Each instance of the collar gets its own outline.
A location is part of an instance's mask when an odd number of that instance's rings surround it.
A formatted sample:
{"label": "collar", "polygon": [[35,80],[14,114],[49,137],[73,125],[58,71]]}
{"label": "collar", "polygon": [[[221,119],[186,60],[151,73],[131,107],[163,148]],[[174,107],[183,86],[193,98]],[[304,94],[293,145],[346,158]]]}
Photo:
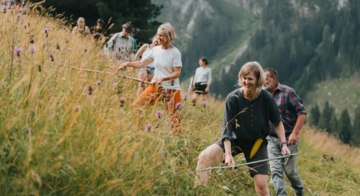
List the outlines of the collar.
{"label": "collar", "polygon": [[121,38],[125,39],[129,39],[130,36],[128,35],[129,36],[125,36],[124,37],[123,32],[121,32],[120,35]]}
{"label": "collar", "polygon": [[278,84],[274,92],[274,93],[278,91],[282,91],[282,86],[279,82]]}

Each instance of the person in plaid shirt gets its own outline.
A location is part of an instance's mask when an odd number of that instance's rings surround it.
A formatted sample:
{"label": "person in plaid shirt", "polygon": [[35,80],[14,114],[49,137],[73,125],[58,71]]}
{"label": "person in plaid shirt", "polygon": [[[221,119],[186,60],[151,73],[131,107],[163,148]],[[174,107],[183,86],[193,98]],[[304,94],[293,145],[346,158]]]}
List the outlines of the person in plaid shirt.
{"label": "person in plaid shirt", "polygon": [[[303,105],[302,99],[297,95],[293,89],[285,85],[280,84],[278,81],[278,74],[276,69],[269,68],[265,70],[266,80],[264,86],[264,88],[272,94],[278,106],[281,116],[282,121],[284,125],[286,137],[288,143],[288,147],[292,154],[297,153],[298,151],[298,136],[306,118],[306,111]],[[296,156],[289,158],[286,164],[282,163],[279,163],[275,161],[270,161],[271,178],[271,182],[274,186],[277,196],[282,196],[286,195],[286,190],[285,181],[283,175],[284,170],[291,184],[291,186],[294,190],[297,196],[303,196],[305,191],[304,187],[297,169],[296,168]],[[270,127],[270,134],[267,138],[268,142],[268,154],[270,158],[281,156],[281,145],[272,125]]]}

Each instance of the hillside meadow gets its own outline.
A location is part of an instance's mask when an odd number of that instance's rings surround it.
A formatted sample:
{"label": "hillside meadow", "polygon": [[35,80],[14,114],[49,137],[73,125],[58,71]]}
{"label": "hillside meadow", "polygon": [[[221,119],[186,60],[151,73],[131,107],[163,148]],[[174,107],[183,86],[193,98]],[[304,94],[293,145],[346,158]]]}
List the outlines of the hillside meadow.
{"label": "hillside meadow", "polygon": [[[1,11],[0,42],[0,187],[1,195],[255,195],[254,185],[246,167],[230,170],[213,171],[210,185],[201,189],[193,189],[193,182],[198,154],[220,136],[223,108],[224,103],[210,98],[205,107],[199,103],[194,107],[188,99],[182,102],[181,117],[183,128],[183,134],[176,136],[170,132],[169,118],[166,114],[162,102],[140,111],[133,111],[132,104],[136,96],[137,82],[116,75],[136,76],[136,69],[118,73],[114,68],[118,63],[104,57],[101,48],[88,38],[72,35],[62,19],[49,17],[45,10],[25,12],[25,8],[20,12],[13,8]],[[300,138],[300,153],[298,157],[298,168],[305,184],[308,195],[356,195],[360,194],[359,157],[359,149],[347,147],[334,138],[305,125]],[[113,75],[75,70],[70,67],[83,68],[114,73]],[[320,161],[323,153],[334,157],[335,163]],[[220,188],[225,185],[231,188],[230,193]],[[244,161],[242,156],[238,156],[235,160],[239,163]],[[158,110],[164,113],[159,117],[154,116]],[[289,182],[286,189],[291,193]],[[34,9],[38,4],[28,5]]]}

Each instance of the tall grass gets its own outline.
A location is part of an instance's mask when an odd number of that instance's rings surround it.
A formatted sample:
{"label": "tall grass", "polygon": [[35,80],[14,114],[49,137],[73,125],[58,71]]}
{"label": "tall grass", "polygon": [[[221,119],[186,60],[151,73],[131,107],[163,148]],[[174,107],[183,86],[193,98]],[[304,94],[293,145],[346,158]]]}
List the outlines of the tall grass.
{"label": "tall grass", "polygon": [[[33,11],[20,17],[12,22],[12,17],[18,13],[14,8],[0,15],[7,25],[0,25],[0,104],[0,192],[4,195],[194,195],[198,194],[209,195],[225,195],[225,191],[218,187],[226,185],[232,189],[234,195],[255,195],[252,180],[248,174],[247,168],[212,172],[211,186],[200,189],[193,189],[197,154],[220,137],[223,107],[223,103],[210,99],[205,109],[199,104],[195,110],[189,100],[184,102],[181,113],[183,132],[181,136],[171,136],[167,123],[170,118],[166,115],[160,119],[155,117],[155,111],[164,109],[163,102],[143,110],[142,115],[133,111],[132,103],[136,97],[137,84],[133,81],[110,75],[72,70],[71,66],[116,73],[113,62],[100,55],[102,49],[88,38],[71,35],[63,20],[49,17],[45,11]],[[23,51],[19,58],[15,55],[11,58],[13,38],[15,42],[14,48],[22,47]],[[145,130],[145,124],[151,124],[153,128],[150,132]],[[35,34],[34,44],[30,43],[29,34]],[[37,47],[33,54],[27,49],[31,46]],[[124,106],[120,107],[120,98],[125,98]],[[242,162],[244,157],[238,156],[235,161]],[[127,75],[135,75],[136,71],[128,71]],[[10,79],[11,60],[13,60],[12,74]],[[47,38],[43,28],[49,29]],[[316,187],[327,193],[327,188]],[[353,189],[345,193],[352,194]]]}

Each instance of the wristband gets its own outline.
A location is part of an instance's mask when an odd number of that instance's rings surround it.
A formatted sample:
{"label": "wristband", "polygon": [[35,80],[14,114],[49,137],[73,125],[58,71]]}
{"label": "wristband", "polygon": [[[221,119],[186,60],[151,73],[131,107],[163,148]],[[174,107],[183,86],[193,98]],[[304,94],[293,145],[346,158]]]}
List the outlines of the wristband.
{"label": "wristband", "polygon": [[286,141],[281,143],[281,147],[283,147],[284,144],[288,145],[288,142]]}

